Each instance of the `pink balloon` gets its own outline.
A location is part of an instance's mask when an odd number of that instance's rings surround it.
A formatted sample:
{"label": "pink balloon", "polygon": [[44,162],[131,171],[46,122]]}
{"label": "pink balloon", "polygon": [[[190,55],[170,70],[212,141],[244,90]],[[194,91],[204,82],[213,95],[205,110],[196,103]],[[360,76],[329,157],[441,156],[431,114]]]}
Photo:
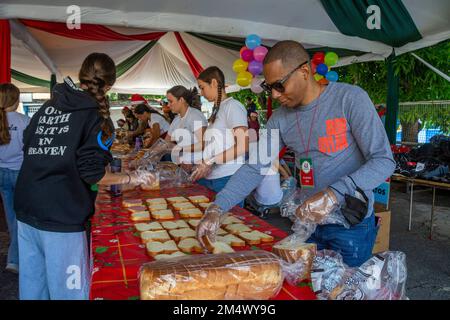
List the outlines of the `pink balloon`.
{"label": "pink balloon", "polygon": [[263,61],[268,51],[268,50],[266,47],[262,46],[257,46],[253,51],[253,55],[255,60],[261,62]]}
{"label": "pink balloon", "polygon": [[244,61],[249,62],[253,60],[253,51],[249,49],[245,49],[247,50],[243,50],[241,56]]}

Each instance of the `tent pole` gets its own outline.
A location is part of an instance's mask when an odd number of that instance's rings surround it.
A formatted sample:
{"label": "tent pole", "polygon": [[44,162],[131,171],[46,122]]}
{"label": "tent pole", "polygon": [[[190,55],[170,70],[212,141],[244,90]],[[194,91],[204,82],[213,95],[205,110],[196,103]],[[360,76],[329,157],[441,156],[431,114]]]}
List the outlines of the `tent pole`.
{"label": "tent pole", "polygon": [[52,96],[53,89],[56,84],[57,80],[56,82],[56,76],[55,74],[51,74],[50,85],[50,93]]}
{"label": "tent pole", "polygon": [[395,144],[396,142],[397,121],[399,109],[399,81],[398,76],[394,72],[394,65],[396,57],[394,49],[390,56],[386,59],[387,71],[387,83],[388,87],[386,105],[387,103],[386,123],[385,127],[388,138],[391,144]]}

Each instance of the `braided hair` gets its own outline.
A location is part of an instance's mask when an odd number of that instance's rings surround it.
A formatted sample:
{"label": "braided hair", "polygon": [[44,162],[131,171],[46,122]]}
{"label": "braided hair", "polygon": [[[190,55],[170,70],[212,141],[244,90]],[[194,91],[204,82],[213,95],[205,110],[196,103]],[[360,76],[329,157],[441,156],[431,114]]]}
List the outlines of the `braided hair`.
{"label": "braided hair", "polygon": [[15,105],[19,100],[20,92],[18,88],[14,85],[10,83],[4,83],[0,85],[0,145],[4,145],[9,144],[11,140],[11,136],[9,130],[9,126],[7,116],[5,110]]}
{"label": "braided hair", "polygon": [[222,93],[225,88],[225,78],[223,72],[219,68],[215,66],[211,66],[206,69],[200,73],[197,79],[209,84],[211,84],[214,78],[217,82],[217,98],[214,104],[213,110],[208,122],[212,124],[215,122],[220,105],[222,101]]}
{"label": "braided hair", "polygon": [[86,91],[97,101],[99,108],[98,112],[102,118],[101,128],[102,132],[102,141],[104,142],[112,137],[114,130],[112,125],[111,127],[110,112],[110,107],[108,99],[106,95],[106,87],[114,84],[116,80],[116,68],[113,60],[107,55],[103,53],[92,53],[86,57],[79,72],[79,82],[87,87]]}

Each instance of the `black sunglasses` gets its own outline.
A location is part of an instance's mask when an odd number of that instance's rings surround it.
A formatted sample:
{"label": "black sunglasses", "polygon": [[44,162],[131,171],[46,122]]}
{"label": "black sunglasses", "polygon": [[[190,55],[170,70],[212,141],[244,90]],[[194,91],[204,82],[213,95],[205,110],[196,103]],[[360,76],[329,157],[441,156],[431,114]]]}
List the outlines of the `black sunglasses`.
{"label": "black sunglasses", "polygon": [[272,90],[274,90],[280,93],[284,93],[285,89],[284,84],[290,77],[293,73],[299,69],[309,61],[305,61],[294,69],[281,79],[271,84],[266,83],[266,81],[263,81],[260,86],[261,86],[263,90],[270,94],[271,94]]}

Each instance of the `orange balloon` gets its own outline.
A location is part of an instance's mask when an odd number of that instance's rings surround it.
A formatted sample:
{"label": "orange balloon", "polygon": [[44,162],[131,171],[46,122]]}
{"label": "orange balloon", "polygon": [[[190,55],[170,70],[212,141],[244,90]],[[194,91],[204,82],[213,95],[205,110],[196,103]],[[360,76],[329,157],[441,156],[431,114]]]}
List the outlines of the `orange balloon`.
{"label": "orange balloon", "polygon": [[326,85],[330,82],[325,78],[323,78],[319,80],[318,83],[324,85]]}

